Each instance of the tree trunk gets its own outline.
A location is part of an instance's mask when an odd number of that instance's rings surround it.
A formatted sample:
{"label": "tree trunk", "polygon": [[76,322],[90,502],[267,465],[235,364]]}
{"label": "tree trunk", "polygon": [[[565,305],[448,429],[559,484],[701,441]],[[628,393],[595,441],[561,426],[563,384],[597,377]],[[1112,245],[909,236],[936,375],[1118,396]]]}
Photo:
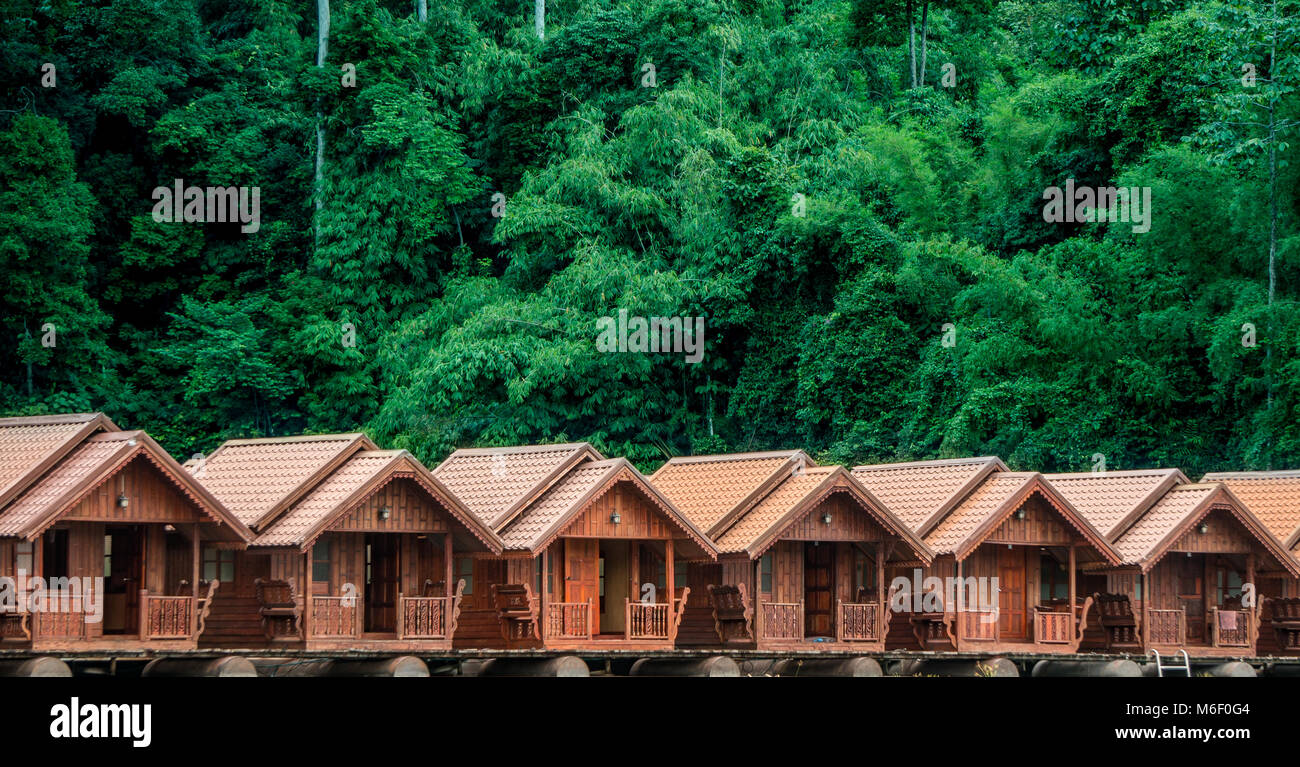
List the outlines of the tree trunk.
{"label": "tree trunk", "polygon": [[917,84],[916,35],[915,24],[913,18],[913,0],[908,0],[906,4],[906,12],[909,30],[908,47],[908,52],[910,68],[910,87],[915,88]]}
{"label": "tree trunk", "polygon": [[[316,128],[317,140],[315,164],[315,208],[317,213],[313,224],[314,242],[319,246],[319,214],[323,207],[323,190],[325,135],[322,112],[316,111]],[[330,14],[328,0],[317,0],[318,20],[318,47],[316,64],[318,68],[323,68],[327,54]]]}
{"label": "tree trunk", "polygon": [[534,10],[535,20],[535,30],[538,38],[544,40],[545,32],[545,0],[535,0],[535,6]]}
{"label": "tree trunk", "polygon": [[919,77],[916,84],[923,85],[925,81],[928,27],[928,10],[929,0],[923,0],[922,4],[921,27],[921,39]]}
{"label": "tree trunk", "polygon": [[417,0],[417,19],[420,24],[425,24],[427,21],[427,0]]}

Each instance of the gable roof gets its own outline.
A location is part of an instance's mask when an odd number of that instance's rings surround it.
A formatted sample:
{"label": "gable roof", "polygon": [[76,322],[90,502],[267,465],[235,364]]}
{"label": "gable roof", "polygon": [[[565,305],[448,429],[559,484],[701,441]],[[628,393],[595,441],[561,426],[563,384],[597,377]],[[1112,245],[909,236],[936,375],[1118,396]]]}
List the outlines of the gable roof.
{"label": "gable roof", "polygon": [[998,472],[990,475],[947,515],[924,539],[936,554],[952,554],[959,560],[966,558],[991,533],[1034,494],[1041,494],[1065,521],[1073,527],[1112,564],[1120,564],[1119,554],[1105,537],[1037,472]]}
{"label": "gable roof", "polygon": [[927,563],[933,559],[933,553],[907,526],[898,519],[842,466],[810,467],[799,473],[785,477],[780,483],[716,539],[721,552],[745,552],[752,558],[759,557],[792,525],[801,520],[831,494],[839,492],[848,493],[881,527],[902,539],[919,558]]}
{"label": "gable roof", "polygon": [[1225,485],[1289,550],[1300,551],[1300,470],[1281,471],[1225,472],[1208,473],[1202,478],[1201,482],[1219,482]]}
{"label": "gable roof", "polygon": [[261,533],[281,513],[358,450],[378,448],[362,433],[348,433],[230,440],[222,444],[204,460],[187,462],[189,470],[249,528]]}
{"label": "gable roof", "polygon": [[141,455],[153,464],[172,485],[212,520],[226,525],[245,543],[253,536],[249,529],[143,431],[114,431],[87,436],[34,484],[0,512],[0,536],[16,536],[31,540],[57,521],[59,517]]}
{"label": "gable roof", "polygon": [[594,501],[598,499],[620,482],[629,482],[657,507],[669,521],[682,530],[712,559],[717,558],[717,549],[713,542],[624,457],[589,462],[573,467],[538,498],[526,507],[499,532],[506,549],[538,552],[549,544]]}
{"label": "gable roof", "polygon": [[1112,543],[1173,486],[1191,482],[1178,468],[1071,473],[1045,475],[1049,482]]}
{"label": "gable roof", "polygon": [[458,449],[431,471],[474,515],[499,532],[529,503],[535,500],[574,466],[587,461],[599,461],[605,459],[591,444],[583,442],[492,448]]}
{"label": "gable roof", "polygon": [[1007,465],[995,456],[855,466],[852,470],[853,476],[878,498],[900,519],[921,536],[925,536],[964,498],[992,473],[1009,471]]}
{"label": "gable roof", "polygon": [[405,450],[361,450],[352,454],[340,465],[285,510],[254,542],[254,546],[295,546],[307,551],[319,536],[366,499],[395,479],[403,478],[412,479],[489,550],[498,554],[502,552],[501,543],[493,531],[461,504],[454,497],[417,459]]}
{"label": "gable roof", "polygon": [[1300,564],[1291,557],[1282,544],[1227,486],[1218,482],[1179,485],[1170,489],[1116,541],[1116,547],[1123,558],[1123,563],[1137,565],[1146,573],[1169,551],[1170,547],[1214,509],[1225,509],[1279,561],[1294,576],[1300,576]]}
{"label": "gable roof", "polygon": [[99,431],[120,431],[118,427],[102,413],[77,413],[71,414],[0,418],[0,509],[5,506],[88,436]]}
{"label": "gable roof", "polygon": [[714,537],[724,531],[779,483],[801,467],[817,466],[815,462],[802,450],[790,450],[671,458],[650,477],[655,486],[701,529]]}

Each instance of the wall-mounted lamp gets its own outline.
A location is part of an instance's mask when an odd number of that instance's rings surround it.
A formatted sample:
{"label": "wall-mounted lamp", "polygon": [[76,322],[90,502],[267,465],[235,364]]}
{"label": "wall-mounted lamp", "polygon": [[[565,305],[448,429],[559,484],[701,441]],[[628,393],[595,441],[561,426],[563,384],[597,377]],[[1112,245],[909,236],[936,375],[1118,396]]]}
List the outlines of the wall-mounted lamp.
{"label": "wall-mounted lamp", "polygon": [[389,507],[385,506],[379,509],[378,514],[378,518],[382,521],[387,521],[391,515],[391,511]]}
{"label": "wall-mounted lamp", "polygon": [[1204,534],[1208,533],[1208,524],[1204,522],[1199,524],[1197,529],[1200,534]]}
{"label": "wall-mounted lamp", "polygon": [[828,512],[824,512],[821,518],[822,522],[826,525],[830,525],[833,518],[831,512],[827,511]]}
{"label": "wall-mounted lamp", "polygon": [[1026,513],[1023,508],[1016,509],[1015,515],[1016,519],[1021,520],[1025,519]]}
{"label": "wall-mounted lamp", "polygon": [[172,524],[164,524],[164,532],[172,533],[176,532],[176,527]]}
{"label": "wall-mounted lamp", "polygon": [[124,493],[119,495],[117,499],[117,505],[122,508],[128,508],[130,500],[128,496]]}
{"label": "wall-mounted lamp", "polygon": [[617,525],[621,523],[621,514],[617,511],[613,511],[610,516],[610,523]]}

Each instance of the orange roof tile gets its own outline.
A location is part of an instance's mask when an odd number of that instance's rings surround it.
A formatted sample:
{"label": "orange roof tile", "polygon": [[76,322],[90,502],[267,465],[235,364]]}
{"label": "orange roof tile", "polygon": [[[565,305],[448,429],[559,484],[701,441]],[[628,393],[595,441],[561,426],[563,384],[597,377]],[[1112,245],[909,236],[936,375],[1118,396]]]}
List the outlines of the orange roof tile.
{"label": "orange roof tile", "polygon": [[786,477],[716,539],[721,552],[746,552],[752,557],[760,556],[785,529],[801,520],[832,492],[847,492],[883,527],[902,539],[919,558],[929,563],[934,554],[908,527],[889,512],[887,508],[841,466],[810,467],[799,473]]}
{"label": "orange roof tile", "polygon": [[1300,574],[1300,564],[1291,557],[1282,544],[1231,490],[1223,484],[1216,482],[1178,485],[1170,489],[1117,540],[1116,547],[1126,564],[1139,565],[1143,571],[1149,571],[1167,552],[1169,547],[1214,508],[1225,508],[1294,575]]}
{"label": "orange roof tile", "polygon": [[118,427],[101,412],[59,415],[6,418],[0,418],[0,507],[4,506],[77,445],[88,435],[100,430],[119,431]]}
{"label": "orange roof tile", "polygon": [[1207,474],[1202,478],[1202,482],[1220,482],[1225,485],[1267,526],[1271,533],[1293,551],[1300,553],[1300,471],[1219,472]]}
{"label": "orange roof tile", "polygon": [[630,482],[661,510],[667,519],[685,532],[708,557],[716,559],[717,549],[711,540],[683,514],[643,475],[623,457],[582,463],[570,469],[536,500],[526,506],[500,533],[506,549],[538,552],[563,532],[567,525],[592,503],[619,482]]}
{"label": "orange roof tile", "polygon": [[684,457],[670,459],[652,475],[651,482],[700,528],[714,536],[727,528],[737,516],[753,506],[768,490],[798,467],[817,466],[802,450]]}
{"label": "orange roof tile", "polygon": [[1190,481],[1179,469],[1158,469],[1054,474],[1045,475],[1049,483],[1054,487],[1109,540],[1113,541],[1172,486]]}
{"label": "orange roof tile", "polygon": [[485,524],[461,505],[447,489],[417,460],[406,450],[362,450],[354,453],[295,502],[254,541],[254,546],[295,546],[307,549],[320,534],[397,476],[411,476],[453,517],[469,530],[489,550],[499,554],[502,549],[498,538]]}
{"label": "orange roof tile", "polygon": [[985,537],[1035,493],[1041,493],[1066,521],[1078,531],[1112,564],[1119,564],[1119,555],[1103,535],[1037,472],[997,472],[990,475],[963,500],[923,539],[936,554],[952,554],[962,560],[979,545]]}
{"label": "orange roof tile", "polygon": [[0,513],[0,536],[34,537],[56,521],[58,517],[137,457],[145,456],[209,517],[227,526],[243,541],[251,539],[251,532],[151,438],[142,431],[114,431],[88,436],[40,479]]}
{"label": "orange roof tile", "polygon": [[224,443],[205,459],[190,466],[189,470],[246,525],[260,532],[291,503],[305,493],[351,454],[361,449],[376,449],[375,445],[361,433],[232,440]]}
{"label": "orange roof tile", "polygon": [[950,510],[975,488],[985,477],[994,472],[1008,470],[1006,465],[997,457],[981,457],[856,466],[852,470],[853,476],[878,498],[899,518],[920,535],[927,535]]}
{"label": "orange roof tile", "polygon": [[601,461],[604,457],[588,443],[565,443],[559,444],[457,450],[431,471],[468,509],[498,532],[528,503],[536,498],[563,475],[570,468],[585,461]]}

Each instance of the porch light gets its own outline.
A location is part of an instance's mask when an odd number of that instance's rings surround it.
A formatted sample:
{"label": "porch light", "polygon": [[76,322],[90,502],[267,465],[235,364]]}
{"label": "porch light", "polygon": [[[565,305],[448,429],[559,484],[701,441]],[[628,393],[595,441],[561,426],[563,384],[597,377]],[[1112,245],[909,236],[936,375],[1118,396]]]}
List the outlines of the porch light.
{"label": "porch light", "polygon": [[1023,520],[1026,516],[1026,511],[1022,508],[1018,508],[1015,513],[1015,517],[1019,520]]}
{"label": "porch light", "polygon": [[828,511],[824,512],[821,518],[823,523],[827,525],[830,525],[832,521],[832,514]]}
{"label": "porch light", "polygon": [[176,532],[176,527],[172,524],[164,524],[164,531],[170,533]]}
{"label": "porch light", "polygon": [[378,514],[378,518],[382,521],[387,521],[391,515],[391,511],[389,507],[385,506],[379,509]]}
{"label": "porch light", "polygon": [[1208,523],[1203,522],[1198,525],[1198,531],[1200,534],[1204,534],[1208,533]]}
{"label": "porch light", "polygon": [[611,513],[610,518],[611,523],[617,525],[621,523],[621,516],[620,512],[616,510]]}
{"label": "porch light", "polygon": [[117,499],[117,505],[122,508],[127,508],[129,505],[129,497],[124,493],[119,495]]}

